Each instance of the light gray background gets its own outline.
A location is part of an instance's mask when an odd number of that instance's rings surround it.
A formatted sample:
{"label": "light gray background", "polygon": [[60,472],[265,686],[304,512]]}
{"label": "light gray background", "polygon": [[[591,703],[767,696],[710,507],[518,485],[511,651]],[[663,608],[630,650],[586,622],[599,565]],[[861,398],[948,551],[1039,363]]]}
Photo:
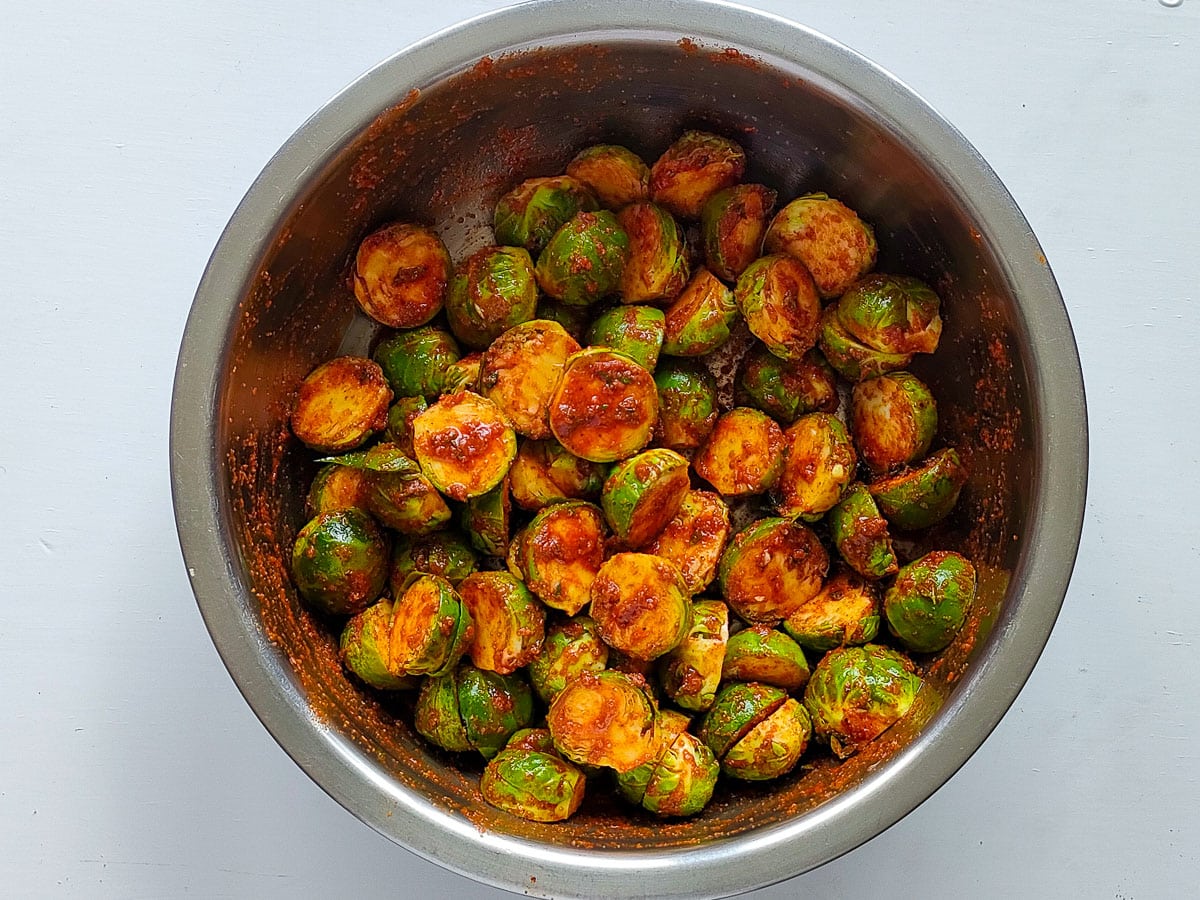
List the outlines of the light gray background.
{"label": "light gray background", "polygon": [[[417,38],[502,2],[101,3],[2,3],[0,13],[0,561],[0,892],[12,896],[508,896],[439,869],[380,838],[323,795],[283,754],[242,701],[211,645],[190,595],[175,537],[168,485],[167,420],[175,356],[191,296],[220,230],[260,167],[306,116],[359,73]],[[1088,515],[1073,585],[1045,655],[1009,715],[957,777],[899,825],[839,861],[755,897],[904,895],[1151,898],[1195,896],[1200,882],[1197,487],[1200,199],[1200,0],[1084,0],[775,2],[751,4],[798,19],[850,45],[900,76],[957,125],[993,165],[1029,218],[1061,283],[1081,349],[1090,406],[1092,453]]]}

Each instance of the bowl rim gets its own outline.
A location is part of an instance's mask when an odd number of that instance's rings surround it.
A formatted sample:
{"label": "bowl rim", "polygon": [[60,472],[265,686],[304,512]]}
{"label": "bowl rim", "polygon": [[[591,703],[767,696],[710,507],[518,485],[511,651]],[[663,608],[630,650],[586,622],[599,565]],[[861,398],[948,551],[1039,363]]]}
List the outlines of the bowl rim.
{"label": "bowl rim", "polygon": [[[375,66],[324,105],[287,140],[250,187],[218,240],[196,292],[181,343],[172,397],[170,447],[172,492],[181,549],[200,611],[217,650],[247,703],[287,754],[325,791],[364,823],[419,855],[481,882],[535,896],[629,895],[672,897],[725,896],[769,885],[829,862],[884,831],[929,797],[959,769],[994,729],[1029,677],[1049,637],[1066,594],[1080,539],[1086,494],[1088,443],[1082,370],[1067,312],[1049,265],[1028,223],[998,177],[968,141],[909,87],[864,57],[819,32],[781,17],[719,0],[533,0],[464,21],[411,45]],[[1032,487],[1031,508],[1043,510],[1025,537],[1026,549],[1010,583],[1006,613],[946,704],[915,739],[863,782],[798,818],[690,849],[582,852],[482,830],[397,783],[356,745],[313,716],[291,672],[254,618],[238,564],[223,549],[232,539],[213,471],[219,471],[216,419],[219,373],[239,304],[287,212],[342,149],[412,86],[424,88],[488,55],[553,41],[598,39],[617,33],[692,39],[702,46],[732,47],[802,67],[872,110],[946,182],[973,217],[984,241],[1006,252],[996,254],[1006,283],[1022,286],[1017,310],[1028,348],[1033,440],[1041,463]],[[971,715],[959,714],[969,698]]]}

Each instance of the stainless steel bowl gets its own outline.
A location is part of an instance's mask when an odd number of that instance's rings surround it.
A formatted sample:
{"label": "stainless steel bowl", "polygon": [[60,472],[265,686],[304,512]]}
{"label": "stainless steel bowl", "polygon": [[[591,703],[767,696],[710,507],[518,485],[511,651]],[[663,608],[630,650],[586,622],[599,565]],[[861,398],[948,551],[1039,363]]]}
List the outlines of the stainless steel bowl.
{"label": "stainless steel bowl", "polygon": [[[1004,187],[967,141],[897,80],[853,52],[799,25],[730,5],[689,0],[528,3],[465,23],[406,50],[372,70],[307,121],[264,170],[232,217],[198,288],[180,353],[172,414],[172,474],[179,535],[198,603],[220,654],[250,705],[287,752],[335,799],[394,841],[471,877],[537,896],[717,896],[769,884],[820,865],[874,836],[922,802],[964,763],[1011,705],[1045,645],[1063,599],[1080,535],[1086,476],[1086,421],[1080,368],[1064,306],[1039,245]],[[337,353],[364,351],[374,332],[352,303],[345,276],[357,240],[380,223],[401,217],[436,223],[456,256],[487,241],[491,204],[518,178],[560,171],[577,148],[602,139],[628,143],[652,160],[683,127],[696,124],[735,136],[748,148],[752,177],[791,195],[820,188],[844,199],[876,226],[883,269],[917,275],[935,284],[944,298],[946,329],[941,350],[917,370],[932,383],[942,410],[942,438],[962,450],[972,474],[956,516],[923,543],[964,549],[981,569],[981,595],[964,634],[931,666],[919,713],[840,767],[824,761],[777,784],[721,791],[704,815],[662,824],[603,801],[563,825],[518,824],[481,802],[473,775],[454,768],[409,732],[402,707],[364,697],[342,676],[329,631],[303,611],[287,581],[286,564],[312,465],[287,433],[286,414],[296,384],[319,362]]]}

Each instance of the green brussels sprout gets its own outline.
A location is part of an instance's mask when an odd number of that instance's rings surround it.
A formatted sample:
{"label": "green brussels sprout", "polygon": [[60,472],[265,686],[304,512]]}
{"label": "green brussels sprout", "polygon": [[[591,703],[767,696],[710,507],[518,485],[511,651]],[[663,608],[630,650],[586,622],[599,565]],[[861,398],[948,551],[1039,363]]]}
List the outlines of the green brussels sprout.
{"label": "green brussels sprout", "polygon": [[604,640],[610,647],[641,660],[656,659],[676,647],[686,636],[692,624],[692,605],[677,568],[671,562],[649,554],[622,552],[612,556],[602,564],[592,584],[590,614],[595,621]]}
{"label": "green brussels sprout", "polygon": [[584,672],[567,683],[550,705],[547,721],[556,749],[567,759],[582,765],[604,766],[625,773],[652,760],[658,747],[655,738],[655,706],[643,679],[614,671]]}
{"label": "green brussels sprout", "polygon": [[479,386],[484,355],[480,352],[473,352],[461,358],[447,369],[444,382],[442,393],[447,394],[465,391],[480,393]]}
{"label": "green brussels sprout", "polygon": [[730,750],[758,724],[765,720],[788,700],[787,692],[781,688],[765,684],[745,682],[733,682],[724,685],[702,721],[698,736],[712,751],[718,760],[723,759]]}
{"label": "green brussels sprout", "polygon": [[946,448],[933,454],[918,466],[889,477],[870,482],[868,488],[880,511],[892,526],[904,530],[916,530],[935,524],[948,516],[957,502],[961,490],[967,479],[967,472],[954,448]]}
{"label": "green brussels sprout", "polygon": [[401,536],[394,543],[389,578],[393,596],[401,596],[403,587],[413,573],[430,574],[445,577],[454,587],[476,570],[478,562],[476,553],[462,536],[446,531],[423,536],[411,537]]}
{"label": "green brussels sprout", "polygon": [[738,308],[733,292],[707,269],[700,267],[666,311],[663,352],[672,356],[694,357],[706,354],[723,345],[729,338],[738,314]]}
{"label": "green brussels sprout", "polygon": [[507,329],[534,318],[539,293],[533,263],[526,249],[509,246],[493,246],[483,248],[471,255],[462,265],[451,282],[446,301],[447,318],[452,332],[463,344],[479,349],[485,348]]}
{"label": "green brussels sprout", "polygon": [[783,359],[800,359],[815,345],[819,336],[822,310],[819,296],[811,276],[801,262],[789,256],[771,255],[758,258],[739,276],[734,291],[735,301],[751,332],[764,343],[770,352]]}
{"label": "green brussels sprout", "polygon": [[505,745],[504,750],[522,750],[539,752],[557,756],[557,752],[554,747],[552,737],[548,729],[543,727],[527,727],[514,732]]}
{"label": "green brussels sprout", "polygon": [[692,815],[702,810],[711,797],[719,772],[719,765],[708,746],[686,731],[687,717],[664,710],[656,719],[656,730],[662,735],[659,752],[653,761],[617,778],[618,786],[626,797],[654,814],[665,817],[678,817]]}
{"label": "green brussels sprout", "polygon": [[688,491],[684,496],[677,513],[645,548],[646,552],[672,561],[679,570],[688,593],[696,594],[708,587],[716,576],[716,571],[730,533],[730,510],[719,494],[707,491]]}
{"label": "green brussels sprout", "polygon": [[448,370],[461,358],[460,350],[453,337],[446,331],[431,326],[396,334],[381,342],[374,350],[373,357],[380,366],[395,395],[400,397],[421,396],[428,400],[435,398],[442,392]]}
{"label": "green brussels sprout", "polygon": [[424,397],[418,395],[410,397],[399,397],[388,410],[385,438],[388,442],[396,444],[409,459],[416,457],[412,444],[412,424],[417,415],[427,409],[429,404]]}
{"label": "green brussels sprout", "polygon": [[877,245],[872,228],[861,220],[853,210],[824,193],[812,193],[797,198],[780,210],[771,223],[764,240],[765,251],[769,253],[785,253],[801,261],[811,273],[822,297],[827,299],[841,295],[860,277],[871,270],[877,257]]}
{"label": "green brussels sprout", "polygon": [[834,649],[825,655],[814,669],[805,691],[804,704],[811,717],[815,735],[828,743],[834,755],[841,759],[848,757],[883,733],[909,711],[923,682],[915,672],[912,662],[901,653],[879,645],[868,644],[864,646]]}
{"label": "green brussels sprout", "polygon": [[760,184],[741,184],[720,191],[710,197],[701,211],[701,229],[707,266],[720,278],[732,282],[760,255],[764,236],[777,196],[775,191]]}
{"label": "green brussels sprout", "polygon": [[665,316],[662,310],[646,306],[631,305],[615,307],[602,313],[594,320],[588,335],[588,343],[594,346],[603,346],[629,356],[651,372],[655,370],[663,342]]}
{"label": "green brussels sprout", "polygon": [[855,383],[865,379],[907,367],[912,360],[913,353],[887,353],[876,350],[858,341],[844,328],[838,317],[837,304],[831,304],[822,312],[819,342],[820,349],[831,367],[850,382]]}
{"label": "green brussels sprout", "polygon": [[522,247],[535,257],[543,250],[557,230],[579,212],[597,209],[596,199],[584,184],[569,176],[553,176],[526,180],[501,197],[495,209],[493,227],[497,243],[501,245]]}
{"label": "green brussels sprout", "polygon": [[414,461],[407,458],[396,444],[380,443],[369,449],[319,460],[366,471],[369,487],[367,502],[369,511],[384,525],[406,534],[424,534],[443,528],[451,516],[448,506]]}
{"label": "green brussels sprout", "polygon": [[354,294],[361,309],[374,320],[392,328],[413,328],[428,323],[442,308],[452,267],[450,256],[443,243],[432,230],[416,225],[400,223],[387,226],[367,236],[357,249],[353,279]]}
{"label": "green brussels sprout", "polygon": [[884,612],[890,630],[908,649],[919,652],[935,652],[946,648],[963,625],[976,593],[976,574],[973,564],[961,554],[948,551],[933,551],[903,567],[884,597]]}
{"label": "green brussels sprout", "polygon": [[620,277],[619,290],[623,303],[637,303],[668,299],[678,294],[688,279],[689,268],[681,230],[668,211],[651,203],[637,203],[624,207],[617,215],[617,219],[629,242],[629,256]]}
{"label": "green brussels sprout", "polygon": [[723,554],[718,571],[718,580],[723,595],[735,613],[749,623],[775,624],[787,617],[799,606],[819,592],[828,566],[828,555],[814,532],[800,523],[781,518],[764,518],[751,524],[737,534]]}
{"label": "green brussels sprout", "polygon": [[538,655],[544,638],[545,624],[545,610],[521,581],[508,572],[490,571],[472,573],[458,585],[458,591],[472,619],[475,629],[474,638],[468,652],[474,665],[481,669],[502,674],[510,674],[527,665]]}
{"label": "green brussels sprout", "polygon": [[485,768],[480,783],[481,794],[489,804],[519,817],[536,822],[563,822],[577,811],[583,800],[586,778],[577,767],[555,755],[533,750],[505,749],[494,757]]}
{"label": "green brussels sprout", "polygon": [[605,144],[588,147],[578,153],[566,167],[566,173],[587,186],[599,200],[602,206],[611,210],[618,210],[630,204],[647,201],[649,194],[650,169],[641,158],[625,147]]}
{"label": "green brussels sprout", "polygon": [[441,676],[453,670],[469,645],[474,631],[470,614],[449,582],[439,576],[420,575],[412,580],[394,606],[388,661],[389,670],[394,674],[405,674]]}
{"label": "green brussels sprout", "polygon": [[752,625],[731,636],[726,645],[721,676],[725,681],[755,682],[776,686],[790,693],[801,690],[809,679],[810,671],[804,652],[796,642],[779,630],[766,625]]}
{"label": "green brussels sprout", "polygon": [[630,241],[615,215],[607,211],[577,213],[556,232],[538,257],[536,268],[537,283],[545,293],[569,305],[586,306],[617,290],[630,253]]}
{"label": "green brussels sprout", "polygon": [[757,343],[746,356],[739,375],[738,387],[752,405],[762,410],[785,424],[790,424],[803,415],[813,412],[835,413],[839,404],[836,378],[832,369],[818,351],[811,350],[798,360],[783,360],[771,353],[764,345]]}
{"label": "green brussels sprout", "polygon": [[424,678],[414,710],[414,727],[419,734],[434,745],[453,752],[466,752],[472,749],[460,712],[458,696],[458,687],[456,675],[452,672],[446,675]]}
{"label": "green brussels sprout", "polygon": [[898,565],[886,521],[881,515],[868,489],[859,482],[850,487],[844,497],[829,513],[830,532],[836,547],[846,564],[864,578],[876,580],[897,572]]}
{"label": "green brussels sprout", "polygon": [[699,364],[686,360],[668,359],[661,362],[654,375],[659,401],[658,442],[673,450],[695,449],[704,443],[716,422],[718,413],[716,383],[711,374]]}
{"label": "green brussels sprout", "polygon": [[444,396],[413,420],[413,441],[416,458],[423,472],[440,491],[455,500],[462,501],[486,494],[502,482],[516,456],[517,442],[515,432],[499,408],[485,397],[465,391]]}
{"label": "green brussels sprout", "polygon": [[873,274],[862,278],[843,294],[834,307],[838,321],[852,338],[876,351],[892,354],[931,353],[937,349],[942,329],[939,297],[929,286],[915,278],[895,275]]}
{"label": "green brussels sprout", "polygon": [[881,472],[909,464],[925,455],[937,429],[937,407],[932,394],[924,382],[909,373],[897,371],[862,381],[854,387],[851,399],[851,425],[855,444],[863,460],[872,471]]}
{"label": "green brussels sprout", "polygon": [[798,700],[790,697],[764,719],[752,727],[750,731],[729,749],[720,762],[720,771],[728,776],[749,781],[762,781],[777,778],[791,771],[802,757],[812,734],[812,724],[809,714]]}
{"label": "green brussels sprout", "polygon": [[876,639],[880,623],[880,607],[876,588],[853,572],[842,570],[830,577],[819,592],[798,606],[783,622],[784,629],[801,645],[817,651],[828,651],[840,646],[864,644]]}
{"label": "green brussels sprout", "polygon": [[537,511],[552,503],[573,499],[588,499],[599,495],[605,476],[605,466],[584,460],[569,453],[556,440],[525,440],[520,445],[510,473],[512,499],[522,509]]}
{"label": "green brussels sprout", "polygon": [[348,356],[333,359],[320,366],[307,376],[301,386],[290,419],[291,428],[296,437],[309,448],[324,452],[339,452],[357,447],[386,426],[387,408],[393,396],[380,366],[370,360]]}
{"label": "green brussels sprout", "polygon": [[647,762],[629,771],[616,775],[616,784],[623,796],[634,804],[641,805],[648,785],[653,776],[659,760],[676,738],[687,730],[691,721],[686,714],[673,710],[658,710],[654,717],[654,735],[655,751]]}
{"label": "green brussels sprout", "polygon": [[599,630],[592,618],[585,616],[576,616],[552,624],[547,630],[539,653],[529,664],[528,673],[534,689],[544,702],[550,703],[570,680],[585,672],[600,672],[608,666],[609,649],[600,636]]}
{"label": "green brussels sprout", "polygon": [[321,513],[347,509],[368,510],[367,502],[370,489],[368,477],[365,471],[335,464],[327,464],[322,467],[314,478],[307,496],[306,507],[309,516],[313,517]]}
{"label": "green brussels sprout", "polygon": [[697,474],[711,484],[723,495],[733,497],[764,493],[776,485],[784,466],[784,435],[778,424],[760,411],[745,407],[737,407],[719,418],[705,443],[693,458],[693,466]]}
{"label": "green brussels sprout", "polygon": [[679,706],[685,709],[699,711],[708,709],[712,704],[722,677],[722,667],[729,638],[729,608],[719,600],[698,600],[692,604],[692,619],[690,628],[682,641],[663,658],[661,676],[664,692]]}
{"label": "green brussels sprout", "polygon": [[293,547],[292,566],[293,581],[304,600],[318,611],[335,615],[351,615],[360,612],[378,598],[387,581],[387,543],[371,516],[357,508],[321,513],[301,528]]}
{"label": "green brussels sprout", "polygon": [[516,731],[529,725],[533,719],[533,704],[532,693],[526,681],[518,674],[502,674],[492,671],[486,671],[464,662],[459,668],[456,675],[459,711],[470,746],[489,759],[497,754]]}
{"label": "green brussels sprout", "polygon": [[682,218],[697,218],[709,198],[718,191],[738,183],[745,172],[746,158],[744,150],[735,142],[714,134],[698,131],[687,131],[669,147],[651,167],[650,182],[650,195],[652,200]]}
{"label": "green brussels sprout", "polygon": [[551,505],[539,512],[527,527],[521,541],[520,568],[529,589],[547,605],[571,615],[578,613],[590,601],[593,582],[602,564],[604,552],[602,511],[595,505],[581,501],[569,501]]}
{"label": "green brussels sprout", "polygon": [[503,479],[499,485],[486,493],[471,499],[463,506],[460,517],[460,523],[472,546],[480,552],[492,556],[504,556],[508,553],[511,523],[511,503],[508,479]]}
{"label": "green brussels sprout", "polygon": [[537,311],[537,318],[541,320],[552,321],[562,326],[565,331],[577,342],[583,342],[591,320],[590,311],[587,307],[569,305],[553,298],[543,295],[539,299]]}
{"label": "green brussels sprout", "polygon": [[652,540],[676,514],[690,486],[688,460],[674,451],[662,448],[651,448],[615,465],[605,481],[601,493],[601,505],[609,526],[626,547],[637,549]]}
{"label": "green brussels sprout", "polygon": [[810,413],[797,420],[784,434],[784,466],[778,484],[777,510],[782,515],[813,520],[836,505],[855,476],[857,461],[854,447],[840,420],[827,413]]}
{"label": "green brussels sprout", "polygon": [[551,398],[567,360],[581,349],[579,344],[557,323],[546,320],[533,320],[511,328],[495,340],[485,353],[479,382],[480,392],[497,406],[508,419],[517,433],[540,440],[551,436],[548,420]]}
{"label": "green brussels sprout", "polygon": [[574,455],[593,462],[613,462],[633,455],[649,443],[658,417],[658,390],[651,374],[630,357],[604,348],[588,348],[569,358],[551,400],[549,422],[551,431],[563,446]]}
{"label": "green brussels sprout", "polygon": [[418,687],[418,680],[412,676],[391,674],[387,666],[393,610],[392,600],[382,599],[349,619],[341,633],[339,644],[340,656],[345,667],[369,686],[383,690],[398,690]]}

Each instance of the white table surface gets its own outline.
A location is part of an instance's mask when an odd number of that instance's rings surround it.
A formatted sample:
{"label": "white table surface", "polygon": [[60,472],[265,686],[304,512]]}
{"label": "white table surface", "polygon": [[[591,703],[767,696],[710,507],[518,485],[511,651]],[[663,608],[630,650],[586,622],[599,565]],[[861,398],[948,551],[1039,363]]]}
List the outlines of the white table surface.
{"label": "white table surface", "polygon": [[[0,564],[0,894],[15,896],[505,897],[409,854],[358,822],[305,777],[253,717],[220,662],[197,613],[177,547],[168,483],[167,424],[174,360],[192,294],[221,228],[261,166],[307,115],[364,69],[435,29],[504,4],[496,1],[392,2],[7,3],[0,6],[0,508],[5,516]],[[1198,896],[1200,883],[1200,682],[1197,389],[1200,385],[1200,0],[1068,0],[785,2],[751,4],[799,19],[854,47],[903,78],[964,132],[996,169],[1030,219],[1062,286],[1083,358],[1090,410],[1091,483],[1082,548],[1060,621],[1031,680],[992,737],[945,787],[901,823],[844,858],[755,897],[986,896],[1142,898]]]}

